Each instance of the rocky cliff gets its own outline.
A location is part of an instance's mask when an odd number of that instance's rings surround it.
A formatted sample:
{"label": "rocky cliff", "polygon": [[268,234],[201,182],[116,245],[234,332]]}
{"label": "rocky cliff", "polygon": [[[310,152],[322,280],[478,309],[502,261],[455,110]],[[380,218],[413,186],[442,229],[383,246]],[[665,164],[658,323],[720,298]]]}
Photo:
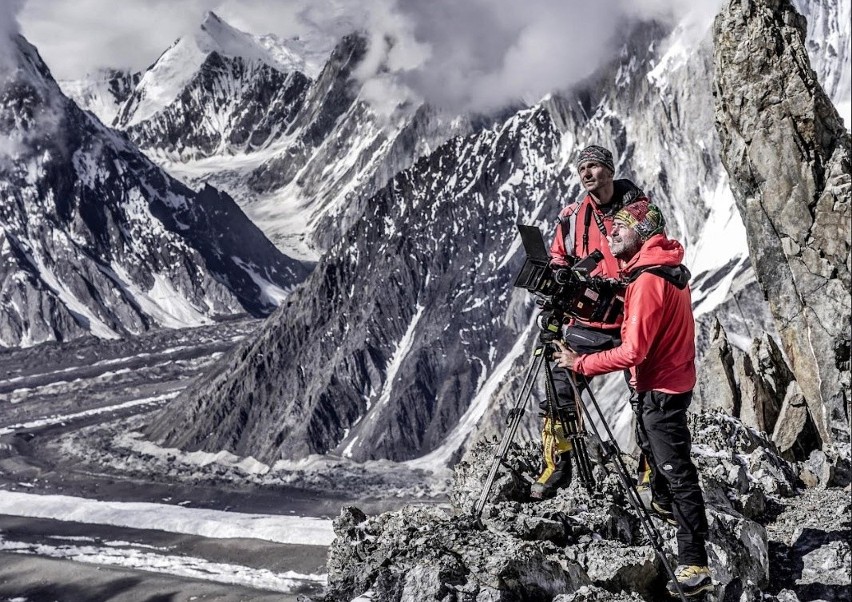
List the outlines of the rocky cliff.
{"label": "rocky cliff", "polygon": [[[529,503],[524,472],[534,471],[539,459],[535,447],[512,447],[507,469],[502,470],[479,522],[474,520],[472,511],[493,458],[493,446],[480,444],[456,467],[451,509],[415,505],[369,518],[356,507],[345,507],[334,524],[336,538],[328,554],[329,583],[324,602],[348,602],[356,598],[383,602],[413,602],[423,600],[473,601],[477,600],[555,602],[673,600],[665,591],[665,571],[612,469],[595,468],[597,484],[591,494],[575,482],[549,501]],[[697,599],[705,601],[755,600],[796,602],[815,599],[840,600],[849,594],[850,547],[843,534],[848,535],[850,503],[847,493],[836,489],[797,500],[797,482],[792,466],[776,454],[773,444],[736,420],[718,411],[690,417],[694,456],[705,497],[709,527],[707,548],[715,589]],[[663,538],[662,555],[674,567],[675,529],[654,516],[650,522]]]}
{"label": "rocky cliff", "polygon": [[850,137],[833,105],[823,91],[809,62],[805,44],[806,21],[784,0],[766,0],[762,2],[730,2],[717,18],[714,26],[716,78],[716,126],[721,142],[722,160],[730,176],[735,197],[747,231],[749,250],[758,279],[771,310],[784,352],[824,443],[848,442],[850,413],[850,247],[852,176],[850,169]]}

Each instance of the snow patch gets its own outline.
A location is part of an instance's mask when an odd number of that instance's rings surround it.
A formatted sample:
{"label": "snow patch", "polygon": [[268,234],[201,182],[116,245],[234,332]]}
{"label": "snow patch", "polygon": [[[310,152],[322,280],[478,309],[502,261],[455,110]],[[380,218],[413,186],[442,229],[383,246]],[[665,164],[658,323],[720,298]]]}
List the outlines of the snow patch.
{"label": "snow patch", "polygon": [[287,544],[329,546],[334,538],[331,520],[315,518],[278,515],[247,514],[145,502],[125,502],[103,501],[60,495],[44,495],[7,491],[0,491],[0,514],[74,522],[163,531],[218,539],[237,538],[248,538]]}

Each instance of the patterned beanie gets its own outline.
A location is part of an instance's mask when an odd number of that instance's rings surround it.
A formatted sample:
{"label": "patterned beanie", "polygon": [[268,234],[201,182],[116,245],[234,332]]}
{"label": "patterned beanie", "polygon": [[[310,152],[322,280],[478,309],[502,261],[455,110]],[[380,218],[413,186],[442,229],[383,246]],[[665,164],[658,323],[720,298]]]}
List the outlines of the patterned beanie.
{"label": "patterned beanie", "polygon": [[588,161],[594,161],[608,167],[613,173],[615,172],[612,152],[598,145],[589,145],[581,151],[576,163],[576,166],[579,171],[582,164]]}
{"label": "patterned beanie", "polygon": [[635,230],[642,240],[647,240],[652,236],[663,232],[666,225],[665,219],[660,210],[656,205],[650,204],[647,199],[640,199],[640,200],[625,206],[614,215],[614,220],[619,221],[635,229]]}

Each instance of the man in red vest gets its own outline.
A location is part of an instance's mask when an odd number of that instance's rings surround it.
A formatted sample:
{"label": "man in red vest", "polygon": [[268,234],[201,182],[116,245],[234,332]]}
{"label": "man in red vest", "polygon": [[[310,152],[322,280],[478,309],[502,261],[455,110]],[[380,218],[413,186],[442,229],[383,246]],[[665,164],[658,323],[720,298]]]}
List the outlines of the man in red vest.
{"label": "man in red vest", "polygon": [[[685,251],[678,241],[666,237],[664,219],[658,208],[644,199],[620,210],[615,216],[610,243],[613,256],[622,262],[621,277],[627,284],[624,300],[624,317],[620,328],[621,344],[611,349],[592,353],[576,353],[558,342],[560,350],[552,355],[557,365],[587,377],[628,369],[631,373],[631,384],[638,396],[636,407],[638,444],[651,464],[652,510],[677,526],[678,565],[675,575],[686,596],[694,596],[713,589],[705,546],[708,525],[697,471],[690,458],[691,438],[687,423],[687,413],[696,380],[694,319],[692,312],[688,270],[681,264]],[[675,584],[669,584],[669,591],[676,593]]]}
{"label": "man in red vest", "polygon": [[[611,232],[614,215],[625,206],[645,198],[644,193],[628,179],[614,179],[615,169],[612,152],[600,146],[592,145],[581,150],[576,163],[581,183],[586,192],[582,199],[565,207],[559,215],[555,236],[551,245],[551,263],[560,267],[572,264],[596,251],[603,252],[603,259],[590,275],[617,279],[619,273],[618,262],[611,252],[607,238]],[[540,499],[552,496],[558,488],[567,486],[571,479],[570,452],[573,446],[564,431],[566,423],[576,418],[577,410],[568,370],[554,365],[553,372],[555,395],[540,404],[544,421],[542,434],[543,469],[530,491],[531,498]],[[588,352],[611,348],[619,344],[621,314],[610,323],[584,321],[576,319],[564,329],[564,335],[575,348]]]}

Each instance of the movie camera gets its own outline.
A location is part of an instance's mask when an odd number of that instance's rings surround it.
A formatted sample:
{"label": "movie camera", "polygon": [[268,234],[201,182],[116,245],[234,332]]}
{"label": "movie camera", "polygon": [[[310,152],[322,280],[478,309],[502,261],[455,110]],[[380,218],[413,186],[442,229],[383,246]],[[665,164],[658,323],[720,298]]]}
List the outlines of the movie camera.
{"label": "movie camera", "polygon": [[518,224],[526,256],[526,260],[513,285],[527,290],[539,296],[537,303],[542,309],[538,325],[544,330],[557,331],[568,316],[590,322],[614,323],[623,310],[623,298],[624,286],[617,280],[590,275],[603,258],[603,254],[598,250],[568,266],[554,266],[547,251],[543,237],[538,227]]}

